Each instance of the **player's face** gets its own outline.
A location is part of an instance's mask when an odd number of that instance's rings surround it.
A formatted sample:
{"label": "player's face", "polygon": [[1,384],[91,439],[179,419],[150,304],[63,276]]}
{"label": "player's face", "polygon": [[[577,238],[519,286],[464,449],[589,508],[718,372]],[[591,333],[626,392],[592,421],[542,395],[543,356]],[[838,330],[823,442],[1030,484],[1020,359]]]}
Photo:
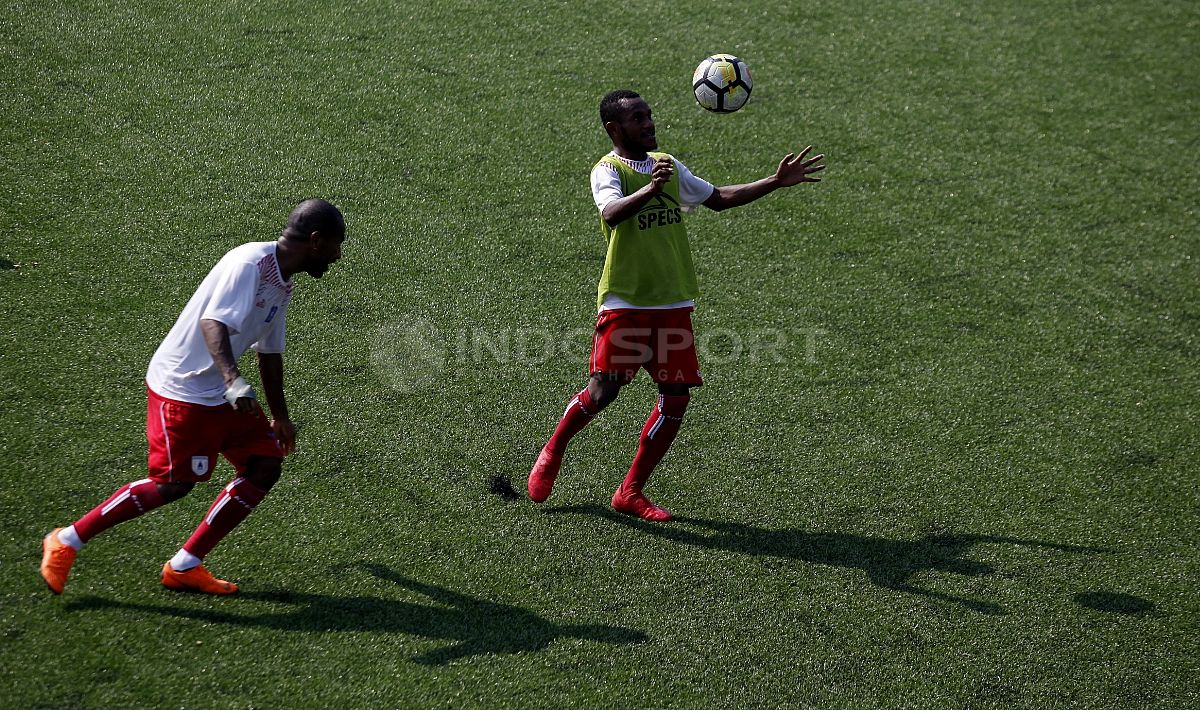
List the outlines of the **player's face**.
{"label": "player's face", "polygon": [[315,278],[319,278],[327,271],[330,266],[341,258],[341,249],[345,236],[343,232],[328,235],[318,232],[311,241],[311,250],[304,268],[305,272]]}
{"label": "player's face", "polygon": [[645,151],[655,150],[658,146],[655,127],[650,107],[643,98],[625,99],[621,101],[621,105],[624,110],[617,122],[619,132],[626,146],[633,148],[639,148]]}

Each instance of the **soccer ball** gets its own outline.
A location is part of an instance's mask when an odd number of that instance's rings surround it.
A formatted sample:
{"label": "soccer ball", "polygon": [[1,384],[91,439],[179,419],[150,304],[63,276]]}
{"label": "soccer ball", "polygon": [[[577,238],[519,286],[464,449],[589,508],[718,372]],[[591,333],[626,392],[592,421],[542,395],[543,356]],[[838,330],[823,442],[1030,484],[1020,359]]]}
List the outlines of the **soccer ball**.
{"label": "soccer ball", "polygon": [[699,105],[707,110],[720,113],[731,113],[743,107],[749,99],[753,84],[750,71],[745,62],[735,56],[726,54],[717,54],[706,58],[698,65],[693,75],[692,84],[695,97]]}

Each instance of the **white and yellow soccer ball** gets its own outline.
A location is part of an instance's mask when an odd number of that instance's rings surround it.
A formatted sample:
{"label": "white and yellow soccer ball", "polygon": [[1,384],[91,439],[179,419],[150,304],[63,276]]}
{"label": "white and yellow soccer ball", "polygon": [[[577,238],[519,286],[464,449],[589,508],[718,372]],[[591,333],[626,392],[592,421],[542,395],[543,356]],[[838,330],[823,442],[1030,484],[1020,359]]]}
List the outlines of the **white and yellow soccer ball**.
{"label": "white and yellow soccer ball", "polygon": [[749,99],[753,85],[750,70],[744,61],[735,56],[727,54],[716,54],[706,58],[697,66],[692,79],[693,90],[697,103],[706,110],[721,113],[731,113],[743,107]]}

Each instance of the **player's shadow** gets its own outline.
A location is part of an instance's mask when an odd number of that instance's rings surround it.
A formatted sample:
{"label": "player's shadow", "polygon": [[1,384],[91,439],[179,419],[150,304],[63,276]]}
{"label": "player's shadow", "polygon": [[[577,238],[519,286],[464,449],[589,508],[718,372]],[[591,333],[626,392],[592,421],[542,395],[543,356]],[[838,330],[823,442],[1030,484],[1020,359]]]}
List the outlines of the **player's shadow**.
{"label": "player's shadow", "polygon": [[971,547],[979,543],[1000,543],[1078,552],[1100,552],[1100,549],[1005,537],[970,535],[932,535],[913,541],[837,533],[810,532],[792,529],[772,529],[737,523],[682,517],[669,524],[654,524],[617,513],[595,503],[549,509],[551,514],[585,514],[603,518],[673,542],[704,548],[722,550],[758,557],[773,557],[862,570],[870,582],[881,587],[949,602],[986,614],[1005,614],[1005,610],[997,604],[949,594],[917,586],[909,580],[924,570],[970,576],[982,576],[996,571],[989,565],[966,557]]}
{"label": "player's shadow", "polygon": [[414,602],[363,596],[341,597],[301,593],[241,593],[229,599],[232,607],[244,600],[292,605],[296,608],[287,611],[255,614],[125,602],[89,597],[66,604],[68,610],[121,609],[190,619],[198,621],[293,631],[401,633],[454,642],[411,659],[422,665],[442,665],[461,658],[484,654],[503,654],[541,651],[560,638],[577,638],[613,644],[637,644],[650,639],[639,630],[600,624],[556,624],[528,610],[513,605],[497,603],[405,577],[384,566],[371,563],[351,565],[365,570],[375,577],[426,597],[432,603]]}

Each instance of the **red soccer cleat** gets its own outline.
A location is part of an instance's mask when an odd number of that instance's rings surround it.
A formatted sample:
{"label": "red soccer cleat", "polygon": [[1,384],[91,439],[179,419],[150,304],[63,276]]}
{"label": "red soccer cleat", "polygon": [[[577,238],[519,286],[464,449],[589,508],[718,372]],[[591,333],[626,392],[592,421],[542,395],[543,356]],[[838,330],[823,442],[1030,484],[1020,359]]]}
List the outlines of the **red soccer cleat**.
{"label": "red soccer cleat", "polygon": [[639,492],[627,493],[621,487],[614,495],[611,502],[615,511],[653,522],[666,522],[672,520],[671,512],[652,503],[646,496]]}
{"label": "red soccer cleat", "polygon": [[547,449],[543,448],[529,476],[528,483],[528,490],[530,498],[535,502],[540,503],[548,499],[551,493],[562,462],[562,457],[551,454]]}
{"label": "red soccer cleat", "polygon": [[238,589],[237,585],[227,581],[216,578],[202,565],[180,572],[172,569],[169,562],[163,565],[162,576],[162,584],[169,589],[219,595],[228,595],[236,593]]}
{"label": "red soccer cleat", "polygon": [[68,575],[78,551],[58,540],[58,533],[63,528],[56,528],[44,537],[42,545],[43,549],[43,556],[40,568],[41,575],[52,592],[60,595],[64,590]]}

